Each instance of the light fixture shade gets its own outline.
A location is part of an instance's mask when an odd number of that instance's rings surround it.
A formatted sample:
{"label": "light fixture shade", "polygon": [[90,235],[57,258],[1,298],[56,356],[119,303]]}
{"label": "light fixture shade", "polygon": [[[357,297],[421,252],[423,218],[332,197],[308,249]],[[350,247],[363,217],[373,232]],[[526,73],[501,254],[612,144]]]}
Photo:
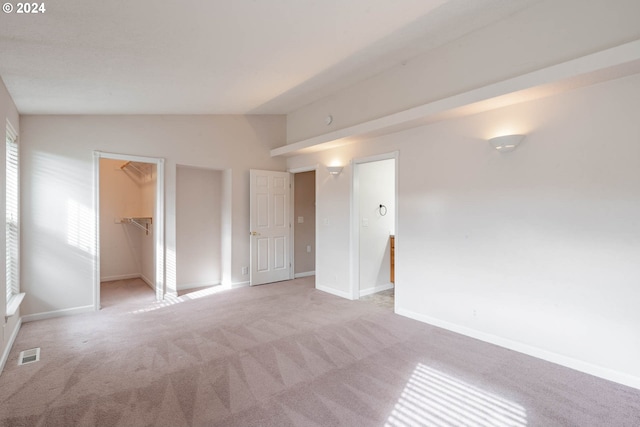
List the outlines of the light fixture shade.
{"label": "light fixture shade", "polygon": [[521,142],[525,137],[525,135],[506,135],[503,136],[492,138],[488,140],[491,145],[497,150],[502,152],[506,152],[514,150]]}
{"label": "light fixture shade", "polygon": [[332,175],[336,175],[340,174],[343,169],[343,167],[341,166],[327,166],[327,171]]}

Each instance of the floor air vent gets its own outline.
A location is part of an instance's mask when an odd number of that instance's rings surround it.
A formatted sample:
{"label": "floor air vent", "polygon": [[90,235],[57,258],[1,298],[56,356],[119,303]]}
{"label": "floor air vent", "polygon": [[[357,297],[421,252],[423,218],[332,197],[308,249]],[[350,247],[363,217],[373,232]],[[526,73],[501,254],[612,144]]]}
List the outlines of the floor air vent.
{"label": "floor air vent", "polygon": [[36,348],[32,349],[26,350],[20,352],[19,359],[19,365],[23,365],[39,361],[40,359],[40,348]]}

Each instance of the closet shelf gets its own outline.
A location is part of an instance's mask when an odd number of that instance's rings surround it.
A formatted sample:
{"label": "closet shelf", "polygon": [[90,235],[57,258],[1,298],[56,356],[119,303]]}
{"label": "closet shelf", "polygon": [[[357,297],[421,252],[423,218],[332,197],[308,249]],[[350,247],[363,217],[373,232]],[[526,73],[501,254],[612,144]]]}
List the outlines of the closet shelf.
{"label": "closet shelf", "polygon": [[131,224],[145,231],[145,234],[148,235],[149,233],[149,229],[152,224],[152,217],[122,217],[122,223],[126,223]]}
{"label": "closet shelf", "polygon": [[153,177],[154,168],[154,164],[139,162],[131,161],[127,161],[119,168],[124,172],[130,177],[138,184],[141,184],[145,182],[151,181]]}

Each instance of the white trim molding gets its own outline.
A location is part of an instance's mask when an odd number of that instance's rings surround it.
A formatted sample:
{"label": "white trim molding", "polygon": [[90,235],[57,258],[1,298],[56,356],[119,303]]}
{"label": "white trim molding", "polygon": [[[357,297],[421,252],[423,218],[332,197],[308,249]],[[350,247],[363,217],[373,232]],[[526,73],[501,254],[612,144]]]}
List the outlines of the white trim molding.
{"label": "white trim molding", "polygon": [[155,287],[153,281],[148,278],[143,274],[140,274],[139,277],[142,280],[153,290],[155,290]]}
{"label": "white trim molding", "polygon": [[181,284],[177,284],[176,287],[178,291],[188,290],[192,289],[201,288],[205,288],[217,286],[222,286],[221,282],[215,283],[205,281],[203,282],[194,282]]}
{"label": "white trim molding", "polygon": [[315,171],[319,168],[319,164],[314,164],[316,165],[305,166],[296,168],[288,169],[288,172],[293,174],[307,172]]}
{"label": "white trim molding", "polygon": [[394,288],[394,284],[392,283],[387,283],[389,284],[380,285],[373,287],[359,290],[359,296],[362,297],[380,292]]}
{"label": "white trim molding", "polygon": [[299,278],[306,277],[315,276],[315,271],[310,271],[306,272],[296,273],[294,275],[294,278]]}
{"label": "white trim molding", "polygon": [[230,288],[233,289],[238,288],[251,286],[249,281],[245,281],[243,282],[235,282],[231,284]]}
{"label": "white trim molding", "polygon": [[15,327],[10,336],[1,358],[0,359],[0,373],[2,372],[7,361],[8,361],[9,355],[12,349],[22,324],[22,319],[18,319],[16,323]]}
{"label": "white trim molding", "polygon": [[155,283],[140,275],[136,276],[141,278],[155,290],[157,301],[162,300],[166,294],[165,283],[166,264],[165,253],[165,173],[164,168],[166,159],[116,153],[108,153],[94,150],[93,155],[94,160],[93,169],[93,206],[95,217],[94,262],[94,292],[93,305],[96,311],[100,309],[100,285],[101,281],[100,270],[100,159],[112,159],[156,164],[156,199],[154,215],[154,248],[155,270]]}
{"label": "white trim molding", "polygon": [[349,292],[342,291],[332,288],[324,286],[318,285],[316,285],[316,289],[339,297],[351,300],[355,300]]}
{"label": "white trim molding", "polygon": [[101,283],[106,282],[121,280],[127,280],[132,279],[141,278],[141,276],[138,272],[133,274],[128,274],[109,276],[101,277],[100,280]]}
{"label": "white trim molding", "polygon": [[70,316],[80,314],[97,311],[96,310],[93,305],[88,305],[79,307],[50,311],[48,312],[38,313],[22,316],[21,320],[23,323],[54,318],[66,316]]}
{"label": "white trim molding", "polygon": [[12,317],[17,313],[20,306],[26,294],[24,293],[13,294],[7,304],[5,318]]}

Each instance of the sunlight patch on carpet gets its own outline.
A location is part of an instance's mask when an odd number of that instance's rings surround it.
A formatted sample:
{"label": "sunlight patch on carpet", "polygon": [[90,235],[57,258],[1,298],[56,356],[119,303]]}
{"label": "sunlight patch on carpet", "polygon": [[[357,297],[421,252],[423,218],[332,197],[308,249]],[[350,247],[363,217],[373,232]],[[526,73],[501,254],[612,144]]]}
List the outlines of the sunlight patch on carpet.
{"label": "sunlight patch on carpet", "polygon": [[194,300],[232,289],[230,286],[218,285],[210,287],[197,291],[191,292],[182,296],[166,295],[162,301],[156,301],[152,305],[130,312],[133,314],[140,314],[157,310],[166,307],[192,300]]}
{"label": "sunlight patch on carpet", "polygon": [[471,385],[423,364],[418,364],[407,383],[397,403],[385,423],[385,427],[399,427],[420,425],[441,426],[471,425],[485,427],[527,427],[526,409],[522,406]]}

